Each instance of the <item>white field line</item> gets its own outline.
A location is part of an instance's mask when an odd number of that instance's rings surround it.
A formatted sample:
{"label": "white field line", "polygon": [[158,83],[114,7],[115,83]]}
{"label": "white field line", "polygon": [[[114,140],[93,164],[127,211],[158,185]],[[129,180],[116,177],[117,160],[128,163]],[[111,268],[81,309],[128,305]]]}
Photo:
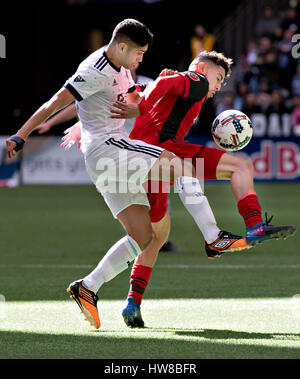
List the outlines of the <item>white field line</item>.
{"label": "white field line", "polygon": [[[240,270],[247,269],[254,269],[252,270],[261,269],[300,269],[300,264],[290,265],[218,265],[202,264],[196,265],[174,264],[175,265],[169,264],[171,265],[158,265],[154,267],[157,269],[218,269],[236,269]],[[0,269],[12,269],[16,268],[27,269],[93,269],[97,265],[81,265],[59,264],[4,264],[0,264]]]}

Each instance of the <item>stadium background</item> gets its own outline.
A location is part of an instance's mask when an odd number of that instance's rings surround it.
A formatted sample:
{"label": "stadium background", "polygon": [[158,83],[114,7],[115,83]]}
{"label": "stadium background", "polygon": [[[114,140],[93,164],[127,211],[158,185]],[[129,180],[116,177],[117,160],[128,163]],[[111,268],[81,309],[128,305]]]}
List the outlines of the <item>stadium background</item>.
{"label": "stadium background", "polygon": [[[99,46],[108,42],[114,25],[125,17],[135,17],[146,23],[153,32],[156,39],[136,73],[155,79],[165,67],[183,71],[187,69],[192,57],[191,42],[195,35],[196,24],[204,26],[208,35],[215,40],[211,45],[205,45],[223,52],[234,59],[235,64],[232,77],[213,101],[208,101],[188,136],[190,141],[212,146],[210,127],[216,115],[225,109],[240,109],[253,118],[255,139],[242,153],[250,156],[254,164],[256,180],[271,180],[298,181],[300,176],[299,150],[300,118],[300,70],[297,59],[292,56],[292,50],[295,44],[291,42],[292,37],[299,32],[299,15],[293,20],[288,19],[291,8],[298,12],[298,2],[293,0],[251,1],[229,1],[224,9],[220,4],[216,9],[213,1],[201,7],[190,1],[69,1],[24,2],[10,3],[3,13],[0,33],[6,37],[6,59],[0,59],[1,79],[1,135],[11,135],[25,122],[36,109],[54,94],[75,71],[80,61]],[[36,175],[47,175],[50,183],[64,183],[57,175],[66,178],[65,183],[81,184],[88,180],[81,165],[81,173],[73,177],[70,170],[58,170],[69,165],[66,161],[68,157],[60,152],[61,160],[49,161],[49,155],[43,155],[41,150],[27,145],[24,154],[23,174],[19,172],[19,161],[7,162],[3,153],[4,139],[0,140],[1,155],[0,178],[2,185],[13,185],[20,180],[24,183],[36,183],[38,179],[28,178],[27,171],[35,167],[56,167],[56,177],[44,171],[36,171]],[[71,122],[51,129],[46,135],[60,135]],[[270,5],[274,14],[267,20],[263,20],[264,9]],[[54,139],[48,139],[50,149],[57,144]],[[79,156],[78,152],[72,152],[72,159]]]}
{"label": "stadium background", "polygon": [[[126,17],[135,17],[146,23],[155,34],[155,40],[139,69],[139,74],[155,78],[164,67],[185,70],[190,60],[190,42],[196,24],[201,24],[217,38],[215,48],[233,57],[236,61],[232,78],[213,102],[207,103],[202,117],[194,127],[188,139],[211,145],[210,126],[214,117],[224,106],[238,108],[248,98],[246,113],[253,117],[255,136],[247,150],[240,152],[250,154],[256,169],[256,188],[264,209],[275,215],[274,223],[299,223],[299,185],[300,167],[298,125],[299,78],[296,74],[298,61],[292,57],[290,40],[283,44],[279,33],[273,42],[276,60],[265,62],[259,67],[253,61],[269,43],[257,38],[260,48],[249,53],[249,42],[255,35],[256,26],[266,5],[270,5],[277,19],[285,20],[288,7],[298,8],[298,1],[275,0],[228,1],[225,7],[213,1],[202,4],[192,1],[61,1],[29,1],[9,2],[1,12],[0,34],[6,38],[6,57],[0,60],[1,148],[0,185],[7,188],[0,188],[1,229],[0,294],[5,295],[8,317],[3,317],[0,298],[0,358],[72,358],[76,357],[93,358],[299,358],[299,313],[294,313],[289,300],[299,293],[299,236],[285,241],[275,241],[259,246],[248,254],[226,256],[217,261],[208,262],[203,248],[204,242],[193,222],[176,197],[171,195],[172,240],[182,253],[161,253],[145,296],[143,315],[149,328],[140,333],[125,329],[120,314],[128,289],[128,272],[123,273],[101,290],[101,308],[103,324],[101,343],[77,315],[75,307],[66,300],[65,288],[68,283],[91,270],[114,241],[122,237],[124,233],[92,186],[79,184],[89,184],[80,152],[74,148],[66,154],[59,146],[60,136],[69,123],[55,127],[44,136],[33,135],[15,161],[8,161],[5,155],[5,136],[13,134],[39,106],[49,99],[73,73],[91,48],[89,36],[92,29],[101,29],[106,43],[115,23]],[[204,187],[220,226],[236,233],[245,232],[228,184],[210,182]],[[284,101],[274,104],[280,96],[271,94],[280,88]],[[296,19],[297,29],[292,25],[293,34],[300,33],[299,23]],[[239,81],[248,84],[247,89],[236,86]],[[280,54],[278,49],[282,44],[284,52]]]}

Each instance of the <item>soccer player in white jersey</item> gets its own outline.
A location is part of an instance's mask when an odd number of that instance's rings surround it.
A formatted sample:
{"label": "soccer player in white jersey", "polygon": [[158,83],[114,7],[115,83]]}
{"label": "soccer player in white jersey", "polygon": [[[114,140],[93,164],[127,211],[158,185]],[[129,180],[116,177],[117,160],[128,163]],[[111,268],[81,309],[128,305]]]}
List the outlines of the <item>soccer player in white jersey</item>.
{"label": "soccer player in white jersey", "polygon": [[[97,307],[97,292],[103,284],[111,280],[122,271],[151,244],[155,237],[149,214],[149,203],[142,184],[150,179],[176,183],[180,198],[191,215],[196,221],[200,216],[203,193],[192,163],[188,164],[163,148],[127,138],[124,129],[124,119],[111,119],[111,106],[116,101],[138,103],[142,100],[136,89],[130,73],[130,68],[140,62],[152,41],[153,36],[146,26],[133,19],[126,19],[118,24],[108,45],[92,54],[80,64],[76,72],[52,98],[38,109],[18,131],[6,141],[8,157],[13,157],[23,146],[27,138],[32,131],[51,116],[76,100],[77,110],[81,123],[81,148],[83,152],[88,173],[105,200],[115,218],[119,220],[126,232],[126,236],[112,246],[94,270],[84,278],[70,284],[68,290],[86,317],[96,329],[101,326]],[[129,170],[129,165],[134,168],[139,167],[138,176],[124,176]],[[108,162],[116,171],[105,169]],[[124,182],[127,186],[124,193]]]}

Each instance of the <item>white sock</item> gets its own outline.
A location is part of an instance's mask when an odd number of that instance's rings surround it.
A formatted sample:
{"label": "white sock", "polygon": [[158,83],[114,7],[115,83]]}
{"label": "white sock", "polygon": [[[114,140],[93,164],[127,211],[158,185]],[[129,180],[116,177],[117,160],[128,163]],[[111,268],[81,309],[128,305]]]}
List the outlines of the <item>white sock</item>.
{"label": "white sock", "polygon": [[129,236],[126,236],[120,240],[114,245],[110,249],[102,259],[99,263],[97,267],[88,275],[84,279],[84,286],[93,291],[97,293],[101,286],[105,283],[111,280],[120,273],[129,267],[131,262],[142,252],[139,246],[136,241]]}
{"label": "white sock", "polygon": [[215,241],[218,237],[220,230],[217,226],[215,218],[208,201],[206,197],[203,193],[199,180],[195,178],[187,177],[181,177],[176,180],[176,188],[181,200],[190,214],[191,214],[203,235],[204,238],[207,243],[211,243]]}

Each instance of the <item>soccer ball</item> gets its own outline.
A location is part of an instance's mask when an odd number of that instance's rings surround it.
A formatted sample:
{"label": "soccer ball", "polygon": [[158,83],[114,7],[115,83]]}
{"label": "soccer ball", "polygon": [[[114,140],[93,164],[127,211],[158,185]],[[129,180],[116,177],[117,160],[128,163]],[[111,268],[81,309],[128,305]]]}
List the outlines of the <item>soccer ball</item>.
{"label": "soccer ball", "polygon": [[242,149],[249,144],[253,134],[253,127],[251,121],[248,116],[241,112],[236,110],[227,110],[218,115],[214,121],[211,130],[213,138],[216,144],[220,147],[226,150],[231,151],[237,151]]}

